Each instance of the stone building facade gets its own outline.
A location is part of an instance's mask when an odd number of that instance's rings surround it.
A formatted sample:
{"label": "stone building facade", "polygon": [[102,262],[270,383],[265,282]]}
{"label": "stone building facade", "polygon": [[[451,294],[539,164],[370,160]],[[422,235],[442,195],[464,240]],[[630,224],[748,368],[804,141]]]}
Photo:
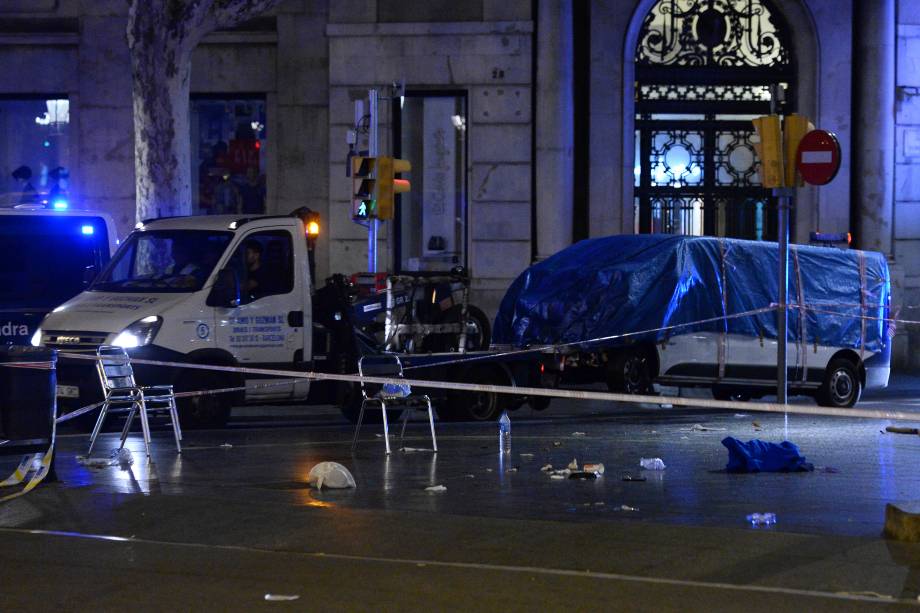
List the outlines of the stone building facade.
{"label": "stone building facade", "polygon": [[[458,203],[456,251],[474,274],[475,301],[493,313],[507,284],[529,264],[581,238],[642,230],[636,154],[643,127],[641,80],[636,61],[647,17],[661,0],[402,0],[287,0],[274,11],[239,29],[211,33],[194,53],[192,99],[254,101],[265,134],[258,164],[266,183],[265,211],[279,214],[304,205],[320,212],[325,224],[317,255],[317,276],[366,269],[366,230],[351,221],[350,180],[345,177],[346,132],[355,127],[353,102],[373,86],[387,92],[394,82],[404,83],[406,99],[450,98],[458,105],[454,126],[464,134],[449,143],[450,171],[459,178],[451,193]],[[837,134],[843,148],[843,167],[831,185],[798,189],[793,240],[806,243],[809,231],[853,232],[858,245],[884,251],[892,260],[897,301],[907,308],[920,303],[920,29],[918,0],[709,0],[717,10],[764,7],[777,17],[788,52],[790,108]],[[126,4],[123,0],[7,0],[0,5],[0,118],[5,104],[20,100],[67,99],[69,106],[65,153],[71,199],[112,213],[123,235],[135,224],[133,135],[130,66],[125,38]],[[438,251],[439,241],[411,236],[416,226],[388,223],[380,233],[380,269],[407,265],[412,239],[420,256]],[[412,115],[396,98],[381,102],[380,150],[392,152],[413,136],[412,124],[428,114]],[[414,160],[413,182],[434,184],[432,176]],[[6,177],[19,163],[10,151],[0,161],[0,170]],[[908,345],[901,329],[900,362],[908,362]],[[694,4],[675,0],[677,8]]]}

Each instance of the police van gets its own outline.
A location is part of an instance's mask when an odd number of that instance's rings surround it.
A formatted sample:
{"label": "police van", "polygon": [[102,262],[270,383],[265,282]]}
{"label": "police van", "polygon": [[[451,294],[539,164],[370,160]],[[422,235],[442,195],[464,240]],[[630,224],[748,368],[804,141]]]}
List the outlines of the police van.
{"label": "police van", "polygon": [[109,261],[117,243],[113,220],[109,215],[97,211],[49,209],[34,207],[0,208],[0,314],[0,344],[28,345],[41,319],[56,306],[68,300],[85,289],[89,282]]}

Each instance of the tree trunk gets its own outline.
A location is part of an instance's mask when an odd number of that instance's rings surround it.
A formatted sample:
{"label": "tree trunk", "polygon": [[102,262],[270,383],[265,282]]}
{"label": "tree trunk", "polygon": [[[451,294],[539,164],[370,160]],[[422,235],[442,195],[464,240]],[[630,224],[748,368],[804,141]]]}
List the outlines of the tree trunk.
{"label": "tree trunk", "polygon": [[191,213],[189,118],[189,87],[191,50],[187,28],[176,28],[179,24],[161,0],[135,0],[130,7],[127,36],[132,65],[135,138],[136,208],[138,221],[162,216],[187,215]]}
{"label": "tree trunk", "polygon": [[165,216],[188,215],[192,213],[190,132],[189,127],[189,101],[192,52],[205,35],[219,27],[232,27],[274,6],[281,0],[130,0],[127,37],[131,58],[133,82],[133,105],[135,132],[136,211],[138,220]]}

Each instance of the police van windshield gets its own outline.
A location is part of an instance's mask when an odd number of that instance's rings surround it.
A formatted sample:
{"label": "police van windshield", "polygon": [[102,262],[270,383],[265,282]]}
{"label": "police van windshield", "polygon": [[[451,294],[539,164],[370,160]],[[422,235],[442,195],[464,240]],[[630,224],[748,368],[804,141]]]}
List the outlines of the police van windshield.
{"label": "police van windshield", "polygon": [[48,310],[68,300],[84,290],[85,267],[95,266],[98,271],[109,261],[108,228],[102,217],[64,215],[0,215],[0,243],[2,250],[0,261],[0,310]]}
{"label": "police van windshield", "polygon": [[131,235],[117,252],[111,263],[91,287],[89,291],[124,292],[193,292],[201,289],[232,237],[232,232],[222,232],[186,230],[138,231]]}

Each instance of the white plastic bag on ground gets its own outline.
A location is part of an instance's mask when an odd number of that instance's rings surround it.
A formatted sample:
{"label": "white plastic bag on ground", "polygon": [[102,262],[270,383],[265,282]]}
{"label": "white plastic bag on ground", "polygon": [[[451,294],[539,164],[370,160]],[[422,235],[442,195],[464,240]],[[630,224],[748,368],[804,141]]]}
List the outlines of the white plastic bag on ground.
{"label": "white plastic bag on ground", "polygon": [[336,462],[321,462],[313,467],[308,476],[308,481],[309,485],[317,489],[328,488],[333,489],[356,488],[356,483],[352,475],[348,469],[342,465]]}
{"label": "white plastic bag on ground", "polygon": [[640,464],[641,468],[645,470],[651,470],[658,471],[665,470],[666,466],[661,458],[640,458]]}

